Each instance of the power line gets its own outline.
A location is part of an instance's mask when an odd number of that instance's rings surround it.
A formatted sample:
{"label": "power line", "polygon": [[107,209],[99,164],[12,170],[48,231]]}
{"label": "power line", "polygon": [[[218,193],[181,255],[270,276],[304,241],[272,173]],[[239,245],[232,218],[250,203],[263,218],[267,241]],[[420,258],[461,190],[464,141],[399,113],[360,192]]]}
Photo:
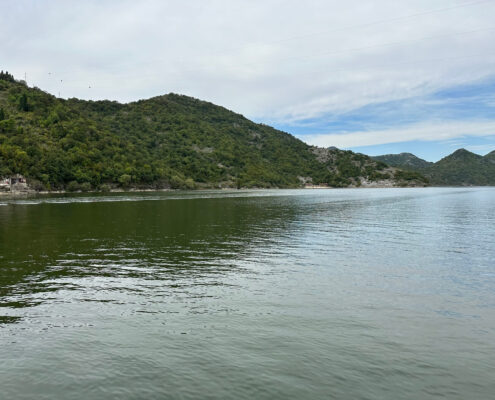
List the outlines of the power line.
{"label": "power line", "polygon": [[[482,57],[486,58],[495,57],[495,53],[476,53],[478,54],[473,54],[461,56],[438,58],[431,58],[418,60],[399,62],[401,63],[388,63],[381,65],[377,65],[373,68],[357,68],[352,71],[359,71],[364,72],[369,71],[382,70],[387,67],[397,67],[405,65],[413,65],[434,62],[438,62],[453,61],[465,59],[470,59],[478,57]],[[309,71],[301,74],[304,75],[312,74],[320,72],[348,72],[350,68],[336,68],[334,69],[321,69]]]}
{"label": "power line", "polygon": [[[407,40],[383,43],[355,48],[344,49],[337,51],[333,51],[303,56],[296,56],[283,58],[275,60],[279,63],[292,60],[308,60],[309,58],[335,55],[347,53],[360,52],[371,49],[394,46],[406,43],[414,43],[436,38],[466,35],[481,32],[495,30],[495,27],[484,27],[486,28],[444,34],[427,36],[419,38]],[[262,63],[246,63],[241,65],[244,67],[252,67],[262,65]],[[192,72],[204,69],[202,68],[192,68],[188,69],[182,69],[181,72]],[[231,63],[230,68],[242,67]],[[155,76],[156,74],[150,75],[140,75],[143,76]]]}
{"label": "power line", "polygon": [[216,53],[216,55],[223,55],[238,51],[241,49],[251,47],[270,44],[279,44],[308,37],[325,35],[333,33],[362,28],[400,21],[437,13],[446,12],[457,9],[493,2],[493,0],[478,0],[453,6],[434,9],[412,14],[385,19],[366,23],[351,25],[339,28],[323,31],[303,34],[281,39],[270,41],[246,43],[242,46],[235,47],[229,50]]}
{"label": "power line", "polygon": [[299,57],[291,57],[283,59],[277,61],[284,61],[291,60],[306,59],[312,57],[325,56],[346,53],[358,52],[375,48],[394,46],[399,44],[420,42],[422,41],[441,37],[458,36],[486,31],[495,30],[495,27],[487,27],[485,28],[473,30],[444,34],[428,36],[420,38],[413,39],[401,41],[390,42],[367,46],[360,47],[356,48],[344,49],[339,51],[335,51],[316,54],[307,56]]}
{"label": "power line", "polygon": [[[437,58],[428,58],[419,60],[407,61],[396,63],[386,63],[379,65],[377,65],[372,68],[367,67],[365,68],[357,68],[352,71],[356,70],[361,72],[372,71],[377,70],[377,69],[381,70],[387,67],[396,67],[404,65],[411,65],[435,62],[456,61],[454,60],[471,59],[481,57],[487,58],[495,57],[495,53],[475,53],[477,54],[472,54],[460,56]],[[311,70],[311,71],[302,72],[301,74],[304,75],[313,74],[319,72],[348,72],[349,68],[340,67],[340,68]],[[144,75],[140,74],[139,77],[153,77],[157,74]],[[83,80],[79,80],[77,81],[72,81],[72,83],[83,82]],[[107,86],[103,83],[98,86],[102,87]],[[132,78],[129,74],[125,77]],[[118,78],[122,79],[122,75]]]}
{"label": "power line", "polygon": [[307,37],[321,35],[354,29],[372,26],[409,19],[420,17],[426,15],[443,12],[466,7],[491,2],[494,0],[480,0],[476,1],[462,4],[455,6],[447,7],[436,9],[426,11],[413,14],[385,19],[367,23],[352,25],[344,27],[334,29],[326,31],[311,33],[290,37],[291,38],[282,39],[267,43],[282,43],[288,41],[295,40]]}
{"label": "power line", "polygon": [[[377,25],[415,18],[431,14],[446,12],[457,9],[488,3],[494,3],[493,0],[479,0],[452,6],[429,10],[417,13],[380,20],[361,24],[351,25],[326,31],[317,32],[304,34],[282,39],[271,41],[246,43],[242,46],[237,46],[228,50],[210,54],[210,56],[214,56],[231,55],[232,53],[241,51],[246,48],[256,46],[283,43],[307,37],[322,35],[349,30]],[[152,60],[148,60],[141,62],[119,63],[119,67],[144,64],[149,65]],[[167,57],[160,57],[153,60],[154,63],[170,59]]]}
{"label": "power line", "polygon": [[[267,43],[281,43],[301,38],[342,31],[363,27],[371,26],[408,19],[414,18],[430,14],[445,12],[452,10],[481,4],[491,2],[491,0],[480,0],[448,7],[425,11],[413,14],[386,19],[367,23],[354,25],[317,33],[312,33],[274,41]],[[317,57],[364,51],[369,49],[392,46],[401,44],[418,42],[439,37],[466,35],[483,31],[495,29],[494,27],[490,27],[474,30],[430,36],[420,38],[401,41],[390,42],[355,48],[345,49],[304,56],[294,57],[287,57],[282,59],[278,59],[277,62],[282,62],[290,60],[306,60],[312,57]],[[182,69],[181,72],[204,70],[207,68],[201,67],[196,68],[190,68]],[[250,66],[262,65],[262,63],[241,64],[243,67]],[[159,74],[140,74],[141,77],[151,77]],[[76,81],[65,81],[68,82],[82,82],[82,80]],[[230,66],[236,68],[235,63]],[[151,63],[148,59],[147,63]],[[256,46],[256,43],[251,44]],[[462,56],[461,58],[466,58]]]}

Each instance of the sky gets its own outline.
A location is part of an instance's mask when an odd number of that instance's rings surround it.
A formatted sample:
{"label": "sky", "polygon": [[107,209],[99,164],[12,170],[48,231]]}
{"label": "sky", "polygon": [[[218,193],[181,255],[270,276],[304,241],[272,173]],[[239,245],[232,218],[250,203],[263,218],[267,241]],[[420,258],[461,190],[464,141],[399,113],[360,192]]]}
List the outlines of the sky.
{"label": "sky", "polygon": [[349,149],[371,155],[410,152],[430,161],[436,161],[461,147],[483,155],[495,149],[495,0],[345,0],[139,0],[0,0],[0,69],[7,70],[26,82],[63,98],[106,99],[128,102],[173,92],[188,95],[218,104],[254,120],[284,130],[313,145]]}

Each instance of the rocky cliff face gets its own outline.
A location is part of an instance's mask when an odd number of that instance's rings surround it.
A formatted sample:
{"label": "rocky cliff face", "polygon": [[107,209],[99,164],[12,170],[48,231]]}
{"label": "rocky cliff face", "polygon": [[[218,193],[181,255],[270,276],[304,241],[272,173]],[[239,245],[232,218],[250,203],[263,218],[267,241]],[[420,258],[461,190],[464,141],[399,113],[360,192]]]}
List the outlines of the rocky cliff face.
{"label": "rocky cliff face", "polygon": [[406,172],[398,168],[389,166],[384,163],[363,154],[340,150],[334,147],[328,148],[324,148],[312,147],[311,150],[317,159],[325,168],[329,172],[328,180],[332,183],[331,186],[350,187],[387,187],[420,186],[428,185],[428,180],[419,173],[413,172]]}

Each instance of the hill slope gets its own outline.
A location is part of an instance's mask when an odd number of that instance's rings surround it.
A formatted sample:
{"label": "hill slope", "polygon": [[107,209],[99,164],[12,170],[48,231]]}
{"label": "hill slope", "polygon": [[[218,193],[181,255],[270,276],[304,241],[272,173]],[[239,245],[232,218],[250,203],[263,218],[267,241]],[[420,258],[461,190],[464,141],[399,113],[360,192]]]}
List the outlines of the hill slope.
{"label": "hill slope", "polygon": [[373,159],[381,161],[391,166],[413,170],[421,170],[428,167],[434,163],[429,162],[418,157],[413,154],[409,153],[401,153],[399,154],[390,154],[372,157]]}
{"label": "hill slope", "polygon": [[440,160],[431,167],[424,171],[430,178],[433,183],[444,185],[495,185],[495,163],[490,162],[489,158],[486,158],[463,149],[459,149],[450,155]]}
{"label": "hill slope", "polygon": [[[483,157],[463,149],[459,149],[450,155],[435,163],[430,163],[415,156],[405,158],[402,154],[373,157],[374,159],[383,161],[389,164],[406,170],[419,171],[427,177],[432,184],[441,185],[495,185],[495,150]],[[415,162],[407,162],[412,159]]]}
{"label": "hill slope", "polygon": [[490,162],[495,163],[495,150],[491,152],[484,156],[485,160],[490,161]]}
{"label": "hill slope", "polygon": [[366,156],[338,150],[330,150],[332,158],[317,157],[316,150],[291,135],[261,124],[254,123],[240,115],[213,104],[177,94],[170,94],[126,104],[109,101],[86,101],[75,99],[64,100],[16,81],[8,74],[0,73],[0,177],[18,173],[25,175],[32,186],[41,189],[57,189],[86,190],[119,185],[125,187],[185,188],[202,187],[297,187],[307,183],[345,186],[388,180],[396,185],[425,184],[425,179],[418,174],[405,173],[396,169],[387,169],[385,165]]}

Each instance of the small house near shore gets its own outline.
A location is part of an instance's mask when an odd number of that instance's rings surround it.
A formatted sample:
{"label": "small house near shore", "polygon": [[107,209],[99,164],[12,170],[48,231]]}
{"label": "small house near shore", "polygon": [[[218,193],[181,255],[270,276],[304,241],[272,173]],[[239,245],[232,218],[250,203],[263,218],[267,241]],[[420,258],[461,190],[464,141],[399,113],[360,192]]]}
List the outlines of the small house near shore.
{"label": "small house near shore", "polygon": [[8,177],[0,177],[0,191],[8,192],[27,191],[28,187],[27,182],[25,177],[19,174]]}

